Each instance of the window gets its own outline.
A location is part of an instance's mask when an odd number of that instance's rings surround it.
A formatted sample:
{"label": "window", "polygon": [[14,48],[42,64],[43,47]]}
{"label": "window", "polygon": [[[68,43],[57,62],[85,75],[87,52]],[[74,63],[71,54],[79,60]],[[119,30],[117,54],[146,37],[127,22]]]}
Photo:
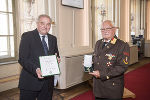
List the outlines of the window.
{"label": "window", "polygon": [[1,22],[0,27],[0,63],[2,63],[15,60],[16,59],[15,48],[16,47],[15,44],[15,39],[16,41],[15,37],[14,24],[14,4],[15,0],[1,0],[0,7],[0,24]]}

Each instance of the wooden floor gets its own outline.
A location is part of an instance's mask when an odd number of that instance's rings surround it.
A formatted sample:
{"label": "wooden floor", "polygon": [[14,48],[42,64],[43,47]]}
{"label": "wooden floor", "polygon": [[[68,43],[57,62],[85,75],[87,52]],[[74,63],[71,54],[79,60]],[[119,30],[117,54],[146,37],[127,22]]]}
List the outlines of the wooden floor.
{"label": "wooden floor", "polygon": [[[54,89],[54,93],[53,100],[68,100],[76,96],[85,92],[89,90],[92,90],[92,88],[90,84],[88,83],[90,82],[86,82],[79,84],[68,89],[62,90]],[[0,92],[0,100],[19,100],[19,92],[18,88],[16,88],[2,92]],[[131,65],[130,65],[126,73],[128,73],[130,71],[134,70],[139,67],[147,63],[150,63],[150,58],[143,58],[139,60],[140,61],[135,64]]]}

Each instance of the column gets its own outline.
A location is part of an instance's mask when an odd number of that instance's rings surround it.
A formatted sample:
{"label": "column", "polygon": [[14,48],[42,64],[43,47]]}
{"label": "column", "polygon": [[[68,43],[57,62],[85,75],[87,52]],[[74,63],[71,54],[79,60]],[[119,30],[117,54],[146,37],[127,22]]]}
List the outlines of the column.
{"label": "column", "polygon": [[136,24],[135,27],[136,25],[135,29],[136,27],[135,31],[135,35],[138,36],[140,35],[140,12],[141,14],[140,9],[141,4],[139,3],[141,3],[140,0],[136,0],[136,7],[135,5],[136,9],[135,7],[136,11],[136,15],[135,13],[136,19],[135,18],[136,22]]}
{"label": "column", "polygon": [[130,43],[131,42],[130,35],[130,0],[120,0],[120,31],[119,38],[125,41],[126,42]]}
{"label": "column", "polygon": [[149,53],[150,47],[150,27],[149,29],[150,25],[150,0],[147,0],[147,4],[146,7],[147,5],[146,12],[147,13],[146,16],[147,14],[146,19],[146,30],[145,34],[146,32],[145,37],[145,52],[144,53],[145,57],[150,57],[150,51]]}
{"label": "column", "polygon": [[147,17],[146,15],[147,19],[147,22],[146,20],[147,25],[147,29],[146,40],[150,41],[150,27],[149,29],[150,25],[150,0],[147,0]]}

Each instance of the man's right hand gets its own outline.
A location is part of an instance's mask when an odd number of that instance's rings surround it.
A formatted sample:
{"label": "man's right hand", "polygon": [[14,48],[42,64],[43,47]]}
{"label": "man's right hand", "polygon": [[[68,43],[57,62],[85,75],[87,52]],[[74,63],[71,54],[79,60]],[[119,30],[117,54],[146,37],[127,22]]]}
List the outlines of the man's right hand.
{"label": "man's right hand", "polygon": [[88,73],[90,74],[96,77],[96,78],[100,78],[100,73],[97,69],[96,71],[90,72]]}
{"label": "man's right hand", "polygon": [[43,79],[45,77],[42,77],[42,73],[39,67],[38,69],[37,67],[36,72],[39,79]]}

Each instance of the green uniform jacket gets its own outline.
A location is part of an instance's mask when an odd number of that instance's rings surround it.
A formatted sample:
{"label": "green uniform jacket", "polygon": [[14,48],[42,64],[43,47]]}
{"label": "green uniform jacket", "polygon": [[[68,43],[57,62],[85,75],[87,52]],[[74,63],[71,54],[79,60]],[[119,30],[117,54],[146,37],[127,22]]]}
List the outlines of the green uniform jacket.
{"label": "green uniform jacket", "polygon": [[129,62],[129,47],[128,43],[126,43],[119,39],[115,38],[113,38],[103,49],[102,47],[103,43],[103,39],[97,41],[96,46],[95,44],[95,49],[93,59],[94,70],[99,70],[100,74],[100,78],[95,78],[94,76],[93,81],[94,85],[93,89],[95,97],[104,98],[112,98],[110,99],[122,98],[124,89],[124,72],[127,70]]}

